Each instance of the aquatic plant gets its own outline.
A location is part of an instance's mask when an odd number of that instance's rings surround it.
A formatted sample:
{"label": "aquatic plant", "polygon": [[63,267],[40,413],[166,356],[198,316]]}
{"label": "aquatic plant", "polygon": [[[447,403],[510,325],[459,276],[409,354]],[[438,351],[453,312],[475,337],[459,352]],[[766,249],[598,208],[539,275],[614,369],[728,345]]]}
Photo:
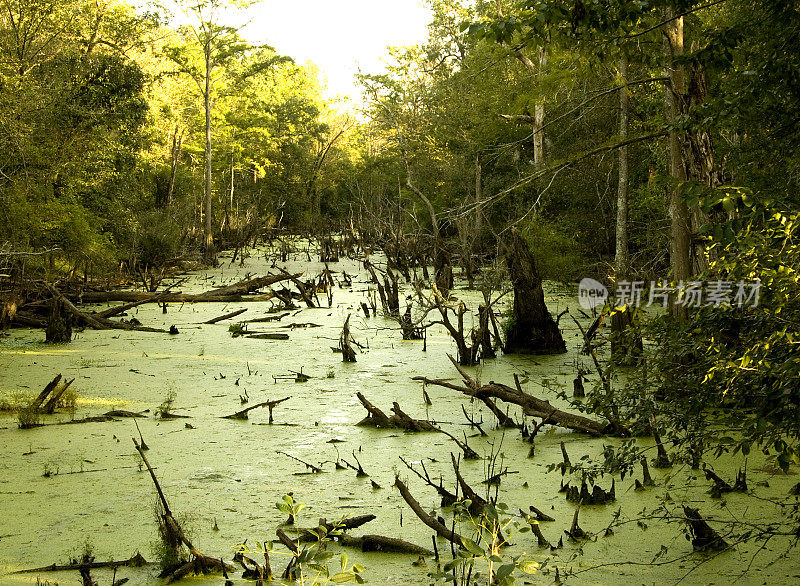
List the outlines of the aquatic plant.
{"label": "aquatic plant", "polygon": [[[341,534],[342,520],[332,527],[321,525],[307,532],[316,540],[310,543],[293,542],[280,528],[278,534],[281,541],[290,551],[291,558],[281,577],[285,579],[298,581],[303,586],[310,584],[315,585],[320,584],[354,582],[360,584],[365,581],[361,574],[365,568],[358,564],[350,565],[347,554],[343,553],[339,556],[339,568],[329,568],[329,562],[335,554],[327,550],[332,538]],[[292,495],[286,494],[276,504],[276,508],[286,514],[295,520],[305,505],[294,501]],[[243,544],[238,551],[238,555],[257,553],[263,555],[269,565],[269,553],[277,553],[272,542],[266,542],[263,549],[250,549]]]}
{"label": "aquatic plant", "polygon": [[19,429],[29,429],[41,425],[40,416],[37,410],[31,407],[25,407],[27,408],[20,409],[18,413],[18,423]]}
{"label": "aquatic plant", "polygon": [[168,418],[172,416],[171,411],[175,401],[177,395],[174,389],[169,389],[162,402],[156,410],[156,416],[163,418]]}
{"label": "aquatic plant", "polygon": [[[530,532],[530,526],[518,516],[508,514],[508,505],[501,503],[485,503],[479,515],[471,511],[472,500],[463,498],[454,505],[454,515],[458,521],[468,523],[474,528],[476,536],[475,540],[461,536],[462,548],[456,552],[454,559],[448,562],[437,571],[428,574],[437,581],[451,581],[462,586],[470,586],[474,584],[487,584],[501,586],[514,585],[517,571],[531,575],[537,573],[540,567],[539,563],[527,557],[525,553],[508,558],[503,557],[502,547],[508,544],[508,539],[512,534]],[[483,562],[480,568],[478,562]]]}

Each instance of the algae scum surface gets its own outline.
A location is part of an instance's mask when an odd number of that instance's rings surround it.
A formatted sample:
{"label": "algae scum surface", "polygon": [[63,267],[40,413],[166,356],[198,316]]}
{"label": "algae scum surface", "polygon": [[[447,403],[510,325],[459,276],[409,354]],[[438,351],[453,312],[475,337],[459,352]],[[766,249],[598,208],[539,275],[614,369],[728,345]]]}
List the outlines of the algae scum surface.
{"label": "algae scum surface", "polygon": [[[537,437],[534,458],[516,430],[496,430],[491,412],[454,391],[429,385],[425,390],[433,405],[426,406],[422,386],[410,377],[459,378],[446,356],[456,349],[441,327],[430,327],[425,353],[421,341],[402,341],[396,321],[364,317],[358,308],[370,284],[357,263],[344,260],[329,267],[353,276],[352,288],[335,288],[332,308],[298,309],[278,322],[249,324],[250,331],[289,333],[289,341],[230,337],[230,320],[211,325],[198,324],[237,309],[248,308],[234,323],[266,316],[270,302],[170,304],[166,316],[152,303],[129,312],[145,325],[179,328],[179,335],[121,331],[83,331],[67,345],[44,345],[42,332],[15,330],[0,339],[0,401],[35,396],[58,372],[71,379],[79,397],[74,413],[59,413],[44,420],[47,425],[100,414],[114,408],[149,412],[137,422],[150,449],[148,455],[172,508],[201,552],[230,560],[237,544],[275,540],[275,529],[287,519],[274,505],[287,493],[305,505],[297,526],[313,527],[319,519],[374,513],[378,519],[352,532],[399,537],[430,549],[432,532],[419,521],[392,485],[398,472],[425,509],[451,519],[450,509],[439,510],[439,497],[403,466],[398,457],[420,463],[454,491],[450,452],[458,449],[445,435],[356,427],[366,413],[354,394],[359,391],[388,414],[394,400],[412,417],[434,420],[457,437],[470,436],[469,444],[484,457],[500,451],[498,462],[515,473],[503,477],[499,497],[512,511],[534,505],[556,519],[540,526],[546,538],[555,543],[570,524],[576,506],[558,493],[560,473],[546,473],[547,465],[561,460],[560,442],[564,440],[573,463],[585,455],[598,459],[611,438],[598,439],[551,429]],[[15,570],[66,562],[89,544],[97,561],[128,558],[137,551],[153,560],[155,491],[130,438],[138,435],[132,419],[20,430],[14,413],[0,414],[0,584],[35,583],[38,574],[10,574]],[[703,475],[673,468],[671,477],[652,469],[656,487],[634,493],[632,478],[616,479],[616,503],[581,508],[580,527],[598,537],[554,552],[539,549],[531,533],[514,535],[503,557],[524,553],[545,565],[537,575],[519,575],[520,582],[553,583],[557,566],[562,580],[575,584],[750,583],[795,583],[800,573],[797,551],[788,549],[789,537],[741,544],[710,558],[692,553],[682,522],[644,518],[666,501],[666,510],[678,517],[681,503],[690,505],[711,519],[781,520],[779,508],[764,499],[785,496],[798,477],[777,475],[752,456],[747,466],[751,494],[732,494],[724,501],[710,499]],[[482,380],[512,383],[514,372],[527,379],[525,390],[561,406],[554,389],[571,387],[581,339],[576,327],[562,318],[569,354],[550,357],[500,357],[468,371]],[[416,565],[416,556],[343,551],[367,568],[363,575],[371,583],[430,583],[434,559]],[[223,257],[217,269],[192,274],[181,290],[195,293],[270,271],[262,251],[255,251],[242,267]],[[348,313],[354,338],[364,347],[353,365],[332,351]],[[272,426],[266,409],[254,410],[246,422],[221,418],[249,405],[291,396],[276,409]],[[563,287],[546,286],[550,312],[577,307],[575,295]],[[485,491],[487,461],[465,461],[461,471],[476,490]],[[157,584],[155,567],[121,568],[116,577],[130,577],[132,584]],[[288,263],[288,269],[316,276],[324,267],[301,256]],[[355,464],[354,453],[370,477],[357,479],[353,470],[335,470],[333,463],[339,456]],[[169,395],[174,396],[173,413],[190,417],[161,421],[152,414]],[[743,459],[714,462],[716,471],[731,482]],[[79,584],[77,571],[38,575],[58,584]],[[465,424],[462,406],[489,434],[483,439]],[[459,289],[453,293],[474,309],[481,293]],[[301,371],[313,378],[302,384],[272,377]],[[624,522],[609,537],[602,534],[619,508]],[[309,475],[302,464],[277,451],[323,467],[324,473]],[[279,573],[289,558],[274,553],[271,566]],[[96,571],[100,584],[112,583],[110,572]],[[222,585],[220,575],[192,579]],[[449,557],[450,545],[439,539],[438,550]],[[608,475],[598,482],[607,489],[611,481]]]}

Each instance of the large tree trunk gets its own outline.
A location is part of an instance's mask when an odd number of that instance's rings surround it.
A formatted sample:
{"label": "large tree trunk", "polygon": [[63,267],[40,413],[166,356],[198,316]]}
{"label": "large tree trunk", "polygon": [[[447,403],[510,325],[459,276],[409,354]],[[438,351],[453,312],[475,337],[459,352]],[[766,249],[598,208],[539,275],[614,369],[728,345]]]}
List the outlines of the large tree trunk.
{"label": "large tree trunk", "polygon": [[[691,236],[690,215],[686,204],[681,194],[678,184],[687,179],[686,169],[683,164],[682,133],[673,127],[669,132],[669,171],[674,183],[669,189],[668,204],[670,223],[670,259],[673,281],[687,281],[691,274],[690,251],[691,247]],[[684,110],[683,104],[685,91],[685,81],[684,66],[675,63],[684,54],[683,16],[670,21],[666,28],[665,48],[669,62],[666,73],[670,80],[665,89],[665,110],[667,122],[674,125]],[[672,303],[672,314],[681,320],[686,318],[686,308]],[[671,7],[666,14],[668,18],[674,16]]]}
{"label": "large tree trunk", "polygon": [[64,299],[60,297],[55,296],[51,299],[50,306],[50,314],[47,322],[46,331],[46,341],[50,343],[63,343],[71,341],[73,320],[72,315],[65,307]]}
{"label": "large tree trunk", "polygon": [[[712,140],[708,132],[704,130],[688,133],[685,148],[687,159],[687,175],[690,180],[695,181],[713,189],[719,186],[723,181],[721,170],[715,166]],[[708,268],[709,262],[708,253],[704,241],[697,238],[700,228],[710,221],[710,217],[697,206],[690,210],[691,231],[694,236],[690,253],[692,269],[696,275]],[[707,88],[705,78],[704,68],[699,62],[695,61],[690,70],[687,101],[690,108],[706,102]],[[696,52],[699,48],[696,40],[692,45],[692,53]]]}
{"label": "large tree trunk", "polygon": [[512,323],[506,332],[507,338],[504,351],[508,353],[553,354],[566,352],[566,346],[557,325],[548,311],[545,304],[542,283],[534,258],[527,245],[515,228],[506,246],[505,256],[514,292]]}

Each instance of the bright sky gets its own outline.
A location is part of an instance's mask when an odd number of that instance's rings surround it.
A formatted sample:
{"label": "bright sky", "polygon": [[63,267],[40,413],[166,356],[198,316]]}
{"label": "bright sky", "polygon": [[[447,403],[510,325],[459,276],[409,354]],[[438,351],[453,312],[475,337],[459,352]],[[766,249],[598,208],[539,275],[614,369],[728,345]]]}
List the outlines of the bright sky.
{"label": "bright sky", "polygon": [[416,44],[427,39],[427,25],[430,19],[430,11],[417,0],[262,0],[247,11],[251,22],[241,33],[252,44],[266,43],[276,48],[278,52],[292,57],[298,62],[313,61],[318,67],[329,88],[329,96],[344,94],[357,101],[361,94],[353,78],[360,68],[363,73],[379,73],[383,71],[382,59],[386,54],[386,47]]}
{"label": "bright sky", "polygon": [[386,47],[415,44],[426,40],[430,12],[415,0],[263,0],[250,10],[254,19],[244,32],[249,40],[271,43],[280,53],[289,55],[299,62],[310,60],[317,64],[327,80],[331,94],[346,94],[354,98],[360,95],[353,79],[359,68],[366,73],[382,72],[381,59],[386,53]]}

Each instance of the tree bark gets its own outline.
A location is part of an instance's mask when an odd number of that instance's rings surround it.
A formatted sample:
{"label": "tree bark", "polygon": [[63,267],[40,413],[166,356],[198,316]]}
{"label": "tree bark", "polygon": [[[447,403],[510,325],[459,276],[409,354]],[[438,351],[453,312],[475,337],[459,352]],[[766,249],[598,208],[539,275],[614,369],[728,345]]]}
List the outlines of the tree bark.
{"label": "tree bark", "polygon": [[518,231],[514,229],[506,246],[505,256],[514,292],[512,323],[506,331],[505,353],[542,354],[556,354],[566,352],[566,346],[556,323],[550,314],[545,304],[541,278],[538,272],[534,258]]}
{"label": "tree bark", "polygon": [[[628,154],[627,145],[620,147],[618,154],[619,159],[617,206],[616,237],[615,266],[615,274],[617,282],[627,279],[629,270],[628,227]],[[619,127],[620,141],[624,142],[628,136],[628,91],[626,83],[627,79],[627,59],[623,55],[619,65],[621,81],[620,96],[620,112]]]}
{"label": "tree bark", "polygon": [[[688,155],[687,170],[688,178],[712,189],[718,187],[723,181],[720,170],[715,166],[713,144],[709,133],[704,130],[688,133],[686,149]],[[698,274],[708,268],[709,260],[705,242],[696,237],[701,227],[711,219],[698,205],[690,210],[691,231],[693,236],[691,250],[691,258],[693,273]],[[700,63],[695,60],[690,70],[687,99],[689,108],[705,103],[707,95],[707,88],[704,69]],[[699,49],[698,45],[696,41],[692,43],[692,54]]]}
{"label": "tree bark", "polygon": [[[517,119],[524,119],[531,123],[534,152],[534,164],[538,167],[543,166],[544,160],[544,134],[543,130],[545,113],[543,101],[540,99],[534,104],[534,114],[532,117],[528,115],[517,117]],[[516,58],[523,64],[530,74],[534,87],[537,83],[537,79],[541,71],[547,63],[547,54],[544,46],[538,47],[538,67],[519,47],[512,47],[511,51]],[[501,0],[496,0],[496,5],[498,16],[503,18],[503,13]]]}
{"label": "tree bark", "polygon": [[73,320],[72,315],[65,306],[65,300],[60,297],[54,296],[51,300],[50,314],[47,322],[46,331],[46,341],[50,343],[65,343],[71,341]]}
{"label": "tree bark", "polygon": [[212,224],[212,161],[211,100],[211,75],[212,71],[211,54],[212,47],[210,39],[206,39],[204,48],[205,66],[206,75],[203,95],[205,116],[205,180],[204,203],[204,242],[203,251],[205,264],[216,265],[216,252],[213,239]]}
{"label": "tree bark", "polygon": [[172,145],[170,153],[170,176],[167,191],[164,202],[164,207],[169,208],[172,202],[179,158],[182,149],[183,133],[178,136],[179,126],[177,123],[173,134]]}
{"label": "tree bark", "polygon": [[[669,171],[675,185],[669,186],[668,203],[670,222],[670,260],[673,281],[687,281],[691,274],[690,251],[691,247],[691,236],[690,215],[686,204],[682,197],[678,184],[687,179],[686,169],[683,163],[681,133],[673,127],[669,132]],[[674,125],[684,110],[683,105],[685,90],[685,76],[684,67],[676,62],[684,54],[684,39],[683,16],[669,22],[665,29],[665,51],[669,60],[666,73],[669,80],[665,92],[665,111],[668,124]],[[683,321],[686,317],[686,308],[672,303],[671,312],[677,318]],[[668,7],[666,15],[668,19],[673,16],[673,9]]]}

